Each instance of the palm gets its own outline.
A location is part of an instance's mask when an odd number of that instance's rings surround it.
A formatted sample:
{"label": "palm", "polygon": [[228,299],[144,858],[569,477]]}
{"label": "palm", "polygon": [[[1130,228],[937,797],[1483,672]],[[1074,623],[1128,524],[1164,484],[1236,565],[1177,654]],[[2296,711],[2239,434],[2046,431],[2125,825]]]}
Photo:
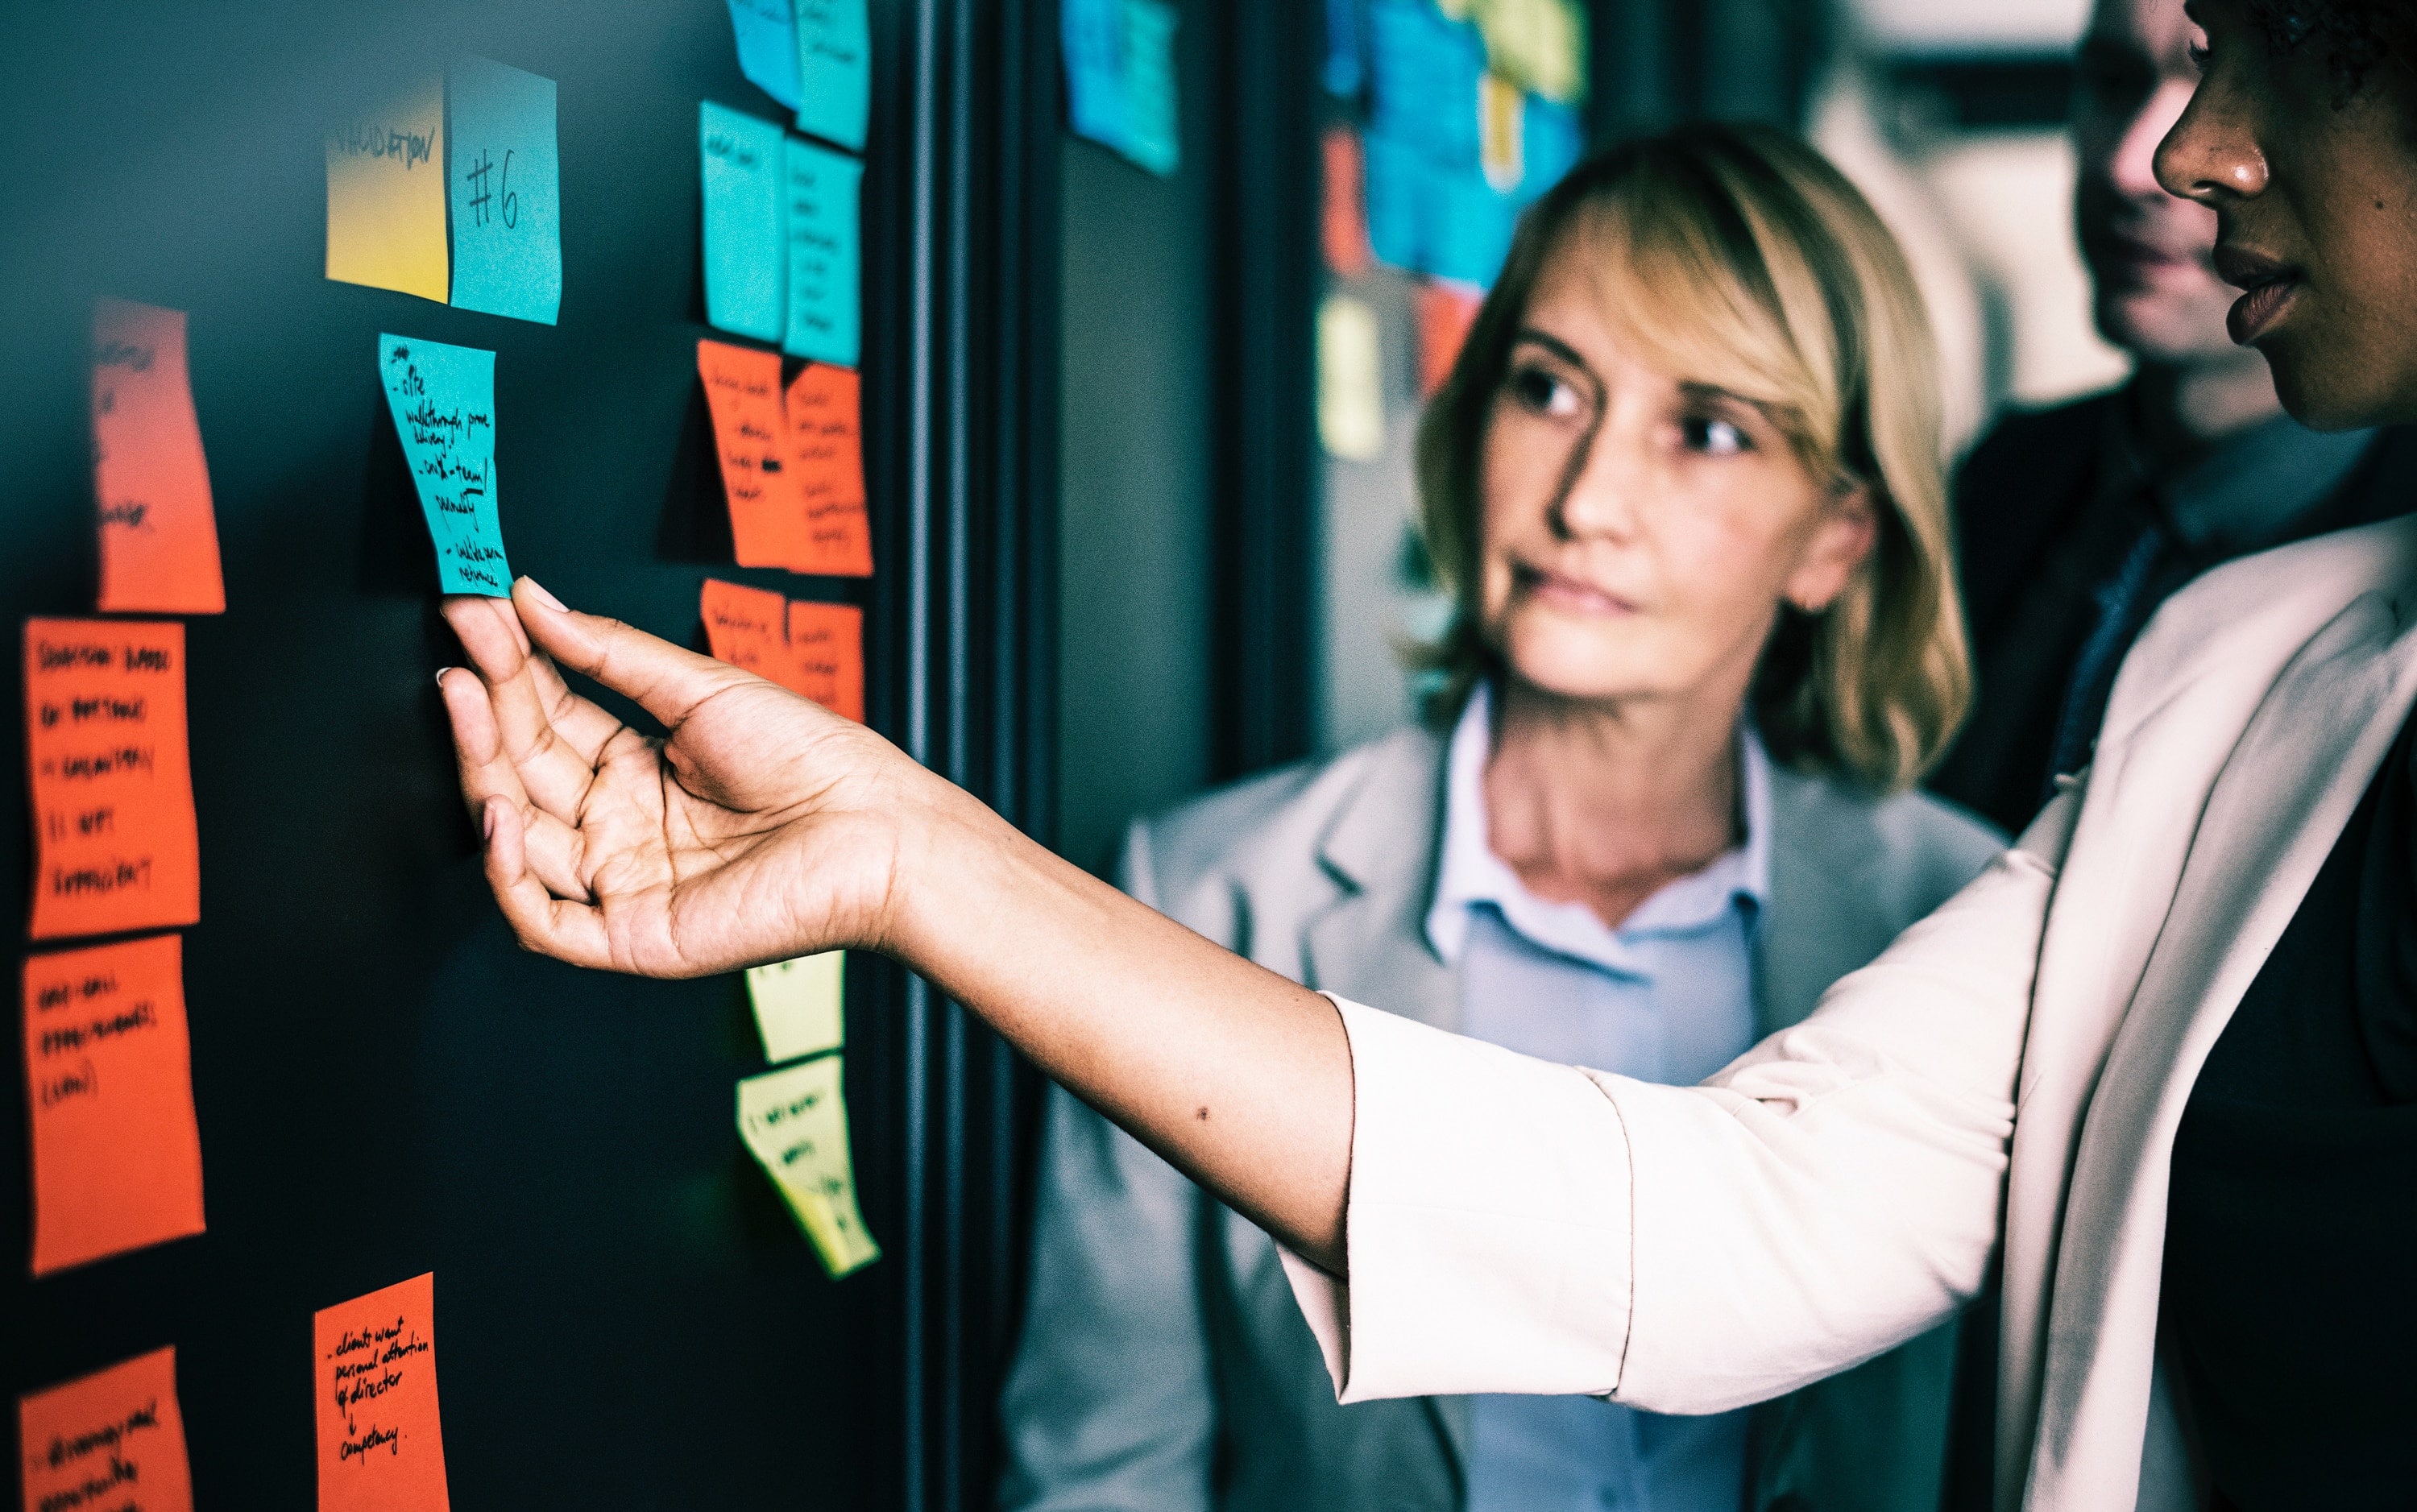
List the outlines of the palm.
{"label": "palm", "polygon": [[[901,757],[876,735],[752,675],[625,627],[573,615],[519,615],[497,600],[450,599],[446,610],[479,672],[479,679],[447,678],[446,695],[461,753],[465,798],[494,827],[489,871],[524,942],[583,963],[666,977],[700,975],[863,939],[888,888],[889,852],[859,842]],[[670,729],[667,740],[645,735],[569,689],[547,653],[522,639],[521,619],[573,665],[636,699]]]}

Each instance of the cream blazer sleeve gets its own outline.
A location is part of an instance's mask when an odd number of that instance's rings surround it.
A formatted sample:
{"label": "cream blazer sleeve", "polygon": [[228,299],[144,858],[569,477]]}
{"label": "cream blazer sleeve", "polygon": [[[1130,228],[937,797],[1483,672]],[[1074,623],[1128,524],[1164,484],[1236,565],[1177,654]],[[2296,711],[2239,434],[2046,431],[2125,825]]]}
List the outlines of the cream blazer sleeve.
{"label": "cream blazer sleeve", "polygon": [[2014,1099],[2043,924],[2080,794],[2067,790],[1991,868],[1875,960],[1832,987],[1817,1010],[1695,1088],[1674,1088],[1536,1060],[1339,1000],[1354,1058],[1355,1124],[1346,1217],[1346,1278],[1284,1256],[1295,1294],[1322,1347],[1341,1401],[1473,1392],[1594,1394],[1661,1413],[1713,1413],[1771,1398],[1874,1356],[1935,1325],[1977,1291],[1999,1235]]}

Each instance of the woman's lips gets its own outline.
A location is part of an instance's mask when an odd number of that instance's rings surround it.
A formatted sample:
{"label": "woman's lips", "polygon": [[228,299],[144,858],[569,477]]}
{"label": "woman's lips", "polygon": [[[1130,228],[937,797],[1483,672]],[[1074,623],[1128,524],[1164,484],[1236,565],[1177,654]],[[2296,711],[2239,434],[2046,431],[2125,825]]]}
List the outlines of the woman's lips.
{"label": "woman's lips", "polygon": [[2246,291],[2227,312],[2227,331],[2234,343],[2247,346],[2273,328],[2290,305],[2302,280],[2296,269],[2264,254],[2219,245],[2214,253],[2215,269],[2226,281]]}
{"label": "woman's lips", "polygon": [[1598,616],[1634,613],[1635,605],[1583,581],[1528,567],[1522,566],[1515,570],[1520,586],[1536,600],[1567,612]]}

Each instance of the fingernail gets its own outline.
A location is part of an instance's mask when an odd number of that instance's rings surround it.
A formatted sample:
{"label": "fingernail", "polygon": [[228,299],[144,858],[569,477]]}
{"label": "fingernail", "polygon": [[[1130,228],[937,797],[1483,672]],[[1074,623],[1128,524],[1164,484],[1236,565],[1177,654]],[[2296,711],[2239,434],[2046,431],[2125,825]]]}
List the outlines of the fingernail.
{"label": "fingernail", "polygon": [[439,668],[433,676],[436,684],[441,689],[444,677],[450,672],[457,669],[449,667]]}
{"label": "fingernail", "polygon": [[531,596],[544,605],[557,612],[568,612],[568,607],[532,578],[524,577],[521,581],[525,584]]}
{"label": "fingernail", "polygon": [[484,839],[492,841],[495,825],[495,811],[492,801],[482,809],[482,835]]}

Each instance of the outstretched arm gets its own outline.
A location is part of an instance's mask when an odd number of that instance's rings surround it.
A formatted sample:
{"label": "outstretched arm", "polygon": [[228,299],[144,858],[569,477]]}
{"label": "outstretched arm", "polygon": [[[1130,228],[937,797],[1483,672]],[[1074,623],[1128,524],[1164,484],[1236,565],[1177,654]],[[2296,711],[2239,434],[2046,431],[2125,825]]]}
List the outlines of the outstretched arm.
{"label": "outstretched arm", "polygon": [[[484,834],[487,878],[524,946],[579,965],[667,977],[694,976],[834,947],[873,948],[898,959],[975,1012],[1050,1075],[1292,1248],[1329,1269],[1340,1269],[1353,1112],[1350,1050],[1336,1009],[1323,998],[1214,945],[1058,858],[872,732],[752,675],[612,620],[571,612],[524,578],[510,599],[448,597],[444,610],[474,665],[438,674],[457,745],[464,794]],[[665,729],[660,740],[632,729],[567,686],[563,667],[632,700]]]}

